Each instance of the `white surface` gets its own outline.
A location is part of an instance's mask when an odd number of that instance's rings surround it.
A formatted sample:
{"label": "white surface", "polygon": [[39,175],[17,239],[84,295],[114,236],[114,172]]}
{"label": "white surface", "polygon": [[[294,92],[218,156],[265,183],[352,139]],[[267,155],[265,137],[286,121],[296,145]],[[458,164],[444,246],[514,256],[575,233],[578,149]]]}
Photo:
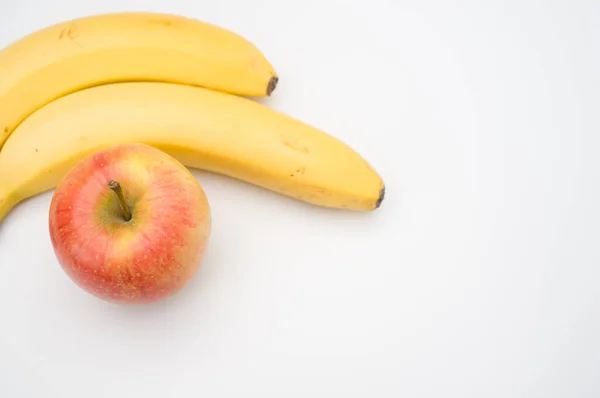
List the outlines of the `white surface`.
{"label": "white surface", "polygon": [[267,54],[281,75],[281,84],[266,104],[331,132],[359,150],[385,178],[388,195],[381,209],[369,215],[350,214],[314,208],[244,184],[197,171],[212,204],[214,226],[209,253],[192,285],[175,298],[151,307],[126,308],[105,303],[80,291],[62,272],[53,255],[46,227],[50,192],[23,203],[0,225],[0,397],[215,397],[238,396],[283,397],[592,398],[600,396],[600,288],[600,211],[599,108],[600,102],[600,3],[596,1],[294,1],[158,1],[106,0],[95,2],[21,0],[1,3],[0,42],[2,46],[34,30],[65,19],[93,13],[126,10],[151,10],[184,14],[227,27],[249,38]]}

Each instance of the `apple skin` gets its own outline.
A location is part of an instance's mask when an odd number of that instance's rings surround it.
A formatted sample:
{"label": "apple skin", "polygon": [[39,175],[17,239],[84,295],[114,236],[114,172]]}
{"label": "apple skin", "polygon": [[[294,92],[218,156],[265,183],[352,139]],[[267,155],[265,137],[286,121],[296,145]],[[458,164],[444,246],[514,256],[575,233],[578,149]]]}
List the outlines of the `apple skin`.
{"label": "apple skin", "polygon": [[[124,143],[100,149],[78,162],[66,175],[54,192],[49,211],[49,231],[54,251],[62,268],[71,279],[84,290],[102,299],[123,304],[144,304],[158,301],[174,294],[183,288],[195,274],[204,256],[211,230],[211,216],[209,203],[201,186],[185,166],[161,150],[140,143]],[[113,179],[119,182],[132,215],[132,219],[126,222],[118,196],[107,184]]]}

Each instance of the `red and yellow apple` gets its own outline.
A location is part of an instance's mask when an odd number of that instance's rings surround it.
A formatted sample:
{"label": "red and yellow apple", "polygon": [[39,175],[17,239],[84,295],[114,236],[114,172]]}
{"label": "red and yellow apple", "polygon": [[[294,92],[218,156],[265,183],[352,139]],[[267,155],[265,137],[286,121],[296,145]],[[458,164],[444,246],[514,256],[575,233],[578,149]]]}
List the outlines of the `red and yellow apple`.
{"label": "red and yellow apple", "polygon": [[181,290],[195,274],[203,258],[211,230],[211,215],[208,200],[201,186],[187,168],[163,151],[144,144],[125,143],[98,150],[80,161],[70,170],[55,190],[51,201],[49,217],[49,230],[54,251],[62,268],[71,279],[84,290],[102,299],[123,304],[149,303],[163,299]]}

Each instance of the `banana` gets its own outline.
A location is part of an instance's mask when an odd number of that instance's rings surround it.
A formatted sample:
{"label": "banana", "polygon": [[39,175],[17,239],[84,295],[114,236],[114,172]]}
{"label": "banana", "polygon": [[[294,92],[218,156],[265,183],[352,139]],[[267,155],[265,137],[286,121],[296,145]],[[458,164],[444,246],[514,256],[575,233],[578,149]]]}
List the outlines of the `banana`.
{"label": "banana", "polygon": [[20,39],[0,51],[0,150],[10,134],[29,114],[55,99],[78,90],[108,83],[134,81],[168,82],[200,86],[240,95],[255,96],[266,96],[271,94],[277,85],[278,77],[271,64],[255,46],[240,36],[225,29],[193,19],[169,14],[141,12],[94,15],[68,21],[44,28]]}
{"label": "banana", "polygon": [[368,211],[379,207],[385,193],[383,180],[359,154],[338,139],[316,128],[250,99],[208,89],[179,84],[152,82],[129,82],[112,84],[85,89],[57,99],[32,114],[15,130],[0,153],[0,221],[17,204],[27,198],[54,188],[75,164],[90,153],[108,146],[128,142],[138,142],[157,147],[174,157],[186,166],[225,175],[316,205],[358,211]]}

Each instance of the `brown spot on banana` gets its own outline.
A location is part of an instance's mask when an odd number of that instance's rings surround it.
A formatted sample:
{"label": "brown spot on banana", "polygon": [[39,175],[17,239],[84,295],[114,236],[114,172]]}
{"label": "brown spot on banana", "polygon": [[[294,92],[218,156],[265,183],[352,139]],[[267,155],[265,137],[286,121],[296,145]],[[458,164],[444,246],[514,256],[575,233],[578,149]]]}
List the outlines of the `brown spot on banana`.
{"label": "brown spot on banana", "polygon": [[306,169],[303,165],[302,167],[297,168],[294,172],[290,173],[290,177],[294,177],[299,175],[302,176],[304,175]]}
{"label": "brown spot on banana", "polygon": [[79,36],[75,28],[75,24],[71,24],[68,28],[64,28],[61,32],[58,38],[59,40],[68,39],[73,44],[79,47],[83,47],[81,43],[77,42],[76,40]]}
{"label": "brown spot on banana", "polygon": [[310,152],[309,148],[303,145],[297,140],[291,140],[287,139],[284,137],[282,137],[282,144],[296,151],[306,154],[310,153]]}

